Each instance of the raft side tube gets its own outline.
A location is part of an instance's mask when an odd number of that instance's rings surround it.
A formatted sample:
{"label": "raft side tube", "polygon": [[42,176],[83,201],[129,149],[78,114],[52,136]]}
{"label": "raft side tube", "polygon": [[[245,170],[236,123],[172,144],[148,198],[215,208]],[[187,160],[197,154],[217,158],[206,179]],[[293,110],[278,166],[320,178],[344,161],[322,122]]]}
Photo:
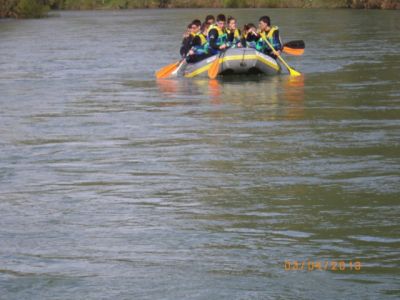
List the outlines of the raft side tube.
{"label": "raft side tube", "polygon": [[207,76],[209,68],[215,59],[220,59],[220,69],[218,75],[243,74],[257,74],[257,73],[269,75],[275,75],[280,73],[281,68],[277,61],[271,57],[251,48],[236,48],[234,49],[229,49],[219,58],[219,53],[213,56],[193,64],[188,64],[182,72],[182,75],[188,78],[199,76]]}

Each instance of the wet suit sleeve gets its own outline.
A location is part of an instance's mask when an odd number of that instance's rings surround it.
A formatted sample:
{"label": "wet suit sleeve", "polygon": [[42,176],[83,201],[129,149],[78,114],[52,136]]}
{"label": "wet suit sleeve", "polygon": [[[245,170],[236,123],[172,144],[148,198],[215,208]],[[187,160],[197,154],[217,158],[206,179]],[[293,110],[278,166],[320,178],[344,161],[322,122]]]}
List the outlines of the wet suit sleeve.
{"label": "wet suit sleeve", "polygon": [[183,58],[185,55],[185,43],[187,38],[184,38],[182,41],[180,49],[180,54]]}
{"label": "wet suit sleeve", "polygon": [[250,33],[249,35],[248,33],[247,40],[249,42],[255,42],[259,40],[260,39],[260,35],[259,35],[255,33]]}
{"label": "wet suit sleeve", "polygon": [[193,36],[189,36],[185,38],[184,38],[182,42],[182,47],[181,45],[180,53],[182,57],[186,56],[189,51],[190,50],[193,38]]}
{"label": "wet suit sleeve", "polygon": [[209,44],[211,48],[215,50],[219,50],[219,46],[217,44],[218,35],[218,31],[215,29],[211,29],[208,35],[209,39]]}

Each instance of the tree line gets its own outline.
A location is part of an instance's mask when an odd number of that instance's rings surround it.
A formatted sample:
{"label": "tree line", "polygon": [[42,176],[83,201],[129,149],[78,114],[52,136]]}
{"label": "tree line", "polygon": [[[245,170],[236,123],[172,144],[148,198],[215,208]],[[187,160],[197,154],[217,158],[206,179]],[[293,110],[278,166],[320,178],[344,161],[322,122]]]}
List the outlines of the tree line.
{"label": "tree line", "polygon": [[248,8],[252,7],[257,8],[265,7],[272,8],[286,8],[290,7],[305,8],[358,8],[381,9],[400,9],[400,0],[189,0],[92,0],[0,0],[0,18],[5,18],[9,17],[18,18],[38,18],[46,16],[49,10],[65,9],[70,10],[115,9],[154,8],[197,8],[201,7],[220,8]]}

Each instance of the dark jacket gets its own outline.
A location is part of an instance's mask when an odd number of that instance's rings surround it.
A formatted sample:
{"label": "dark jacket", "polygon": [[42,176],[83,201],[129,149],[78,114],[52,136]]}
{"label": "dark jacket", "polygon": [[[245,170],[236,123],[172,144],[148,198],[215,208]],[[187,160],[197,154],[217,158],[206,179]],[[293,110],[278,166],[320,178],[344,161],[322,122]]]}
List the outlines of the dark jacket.
{"label": "dark jacket", "polygon": [[181,47],[180,50],[180,55],[183,57],[185,57],[189,51],[191,49],[194,36],[192,34],[187,37],[185,37],[182,41]]}

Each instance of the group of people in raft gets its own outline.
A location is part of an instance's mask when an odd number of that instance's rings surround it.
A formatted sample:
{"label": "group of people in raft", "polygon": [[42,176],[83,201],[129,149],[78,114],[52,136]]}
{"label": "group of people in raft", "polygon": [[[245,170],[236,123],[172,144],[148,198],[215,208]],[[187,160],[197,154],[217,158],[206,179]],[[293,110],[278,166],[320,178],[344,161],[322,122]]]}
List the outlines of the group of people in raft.
{"label": "group of people in raft", "polygon": [[[188,25],[187,30],[184,34],[182,44],[180,51],[182,58],[186,58],[187,63],[196,63],[206,58],[219,53],[229,48],[243,48],[241,47],[253,48],[260,52],[270,56],[276,58],[276,54],[280,54],[283,47],[280,39],[278,26],[271,26],[271,21],[269,16],[263,16],[259,18],[258,31],[255,25],[251,23],[244,25],[243,32],[238,28],[236,19],[230,16],[226,19],[226,15],[219,14],[216,19],[212,15],[208,15],[203,23],[197,19],[194,20]],[[270,48],[266,40],[271,44],[276,52]]]}

